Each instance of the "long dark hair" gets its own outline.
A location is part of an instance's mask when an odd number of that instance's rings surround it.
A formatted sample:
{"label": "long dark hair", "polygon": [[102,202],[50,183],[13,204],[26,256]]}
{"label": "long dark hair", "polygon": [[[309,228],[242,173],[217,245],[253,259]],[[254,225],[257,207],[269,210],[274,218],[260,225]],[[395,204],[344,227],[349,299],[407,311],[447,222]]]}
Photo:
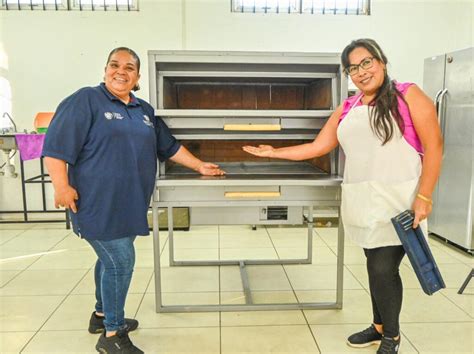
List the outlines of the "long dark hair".
{"label": "long dark hair", "polygon": [[[138,74],[140,71],[140,59],[138,55],[137,55],[135,51],[127,47],[117,47],[112,50],[109,54],[107,59],[106,66],[110,62],[111,56],[118,52],[124,51],[128,53],[133,57],[136,62]],[[132,88],[133,91],[137,91],[141,89],[138,83]]]}
{"label": "long dark hair", "polygon": [[[370,111],[370,121],[371,127],[375,135],[381,140],[383,145],[390,141],[394,134],[394,119],[402,135],[405,127],[403,119],[398,108],[398,96],[406,103],[404,96],[396,89],[395,82],[391,80],[385,68],[384,73],[384,79],[382,84],[377,91],[375,98],[368,104],[369,107],[374,105],[374,109]],[[352,51],[357,48],[362,47],[369,51],[374,58],[380,62],[387,64],[388,62],[387,58],[378,44],[373,39],[358,39],[353,41],[344,48],[341,57],[342,64],[345,69],[350,65],[349,56]]]}

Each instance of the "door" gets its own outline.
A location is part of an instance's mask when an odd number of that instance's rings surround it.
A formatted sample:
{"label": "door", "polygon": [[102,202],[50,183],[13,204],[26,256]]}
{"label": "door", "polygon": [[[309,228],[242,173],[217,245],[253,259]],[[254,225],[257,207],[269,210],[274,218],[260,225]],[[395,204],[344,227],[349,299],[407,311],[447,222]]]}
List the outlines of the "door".
{"label": "door", "polygon": [[[423,87],[424,92],[431,98],[438,108],[437,101],[444,88],[445,80],[445,69],[446,57],[443,53],[443,55],[436,56],[425,59],[424,64]],[[437,202],[438,196],[438,184],[437,184],[433,193],[434,206],[429,218],[428,223],[429,231],[436,233],[438,233],[434,230],[438,230],[437,225],[439,207]]]}
{"label": "door", "polygon": [[473,145],[474,97],[472,85],[473,79],[473,70],[474,48],[464,50],[446,54],[446,65],[445,86],[447,91],[441,104],[441,125],[444,141],[443,167],[438,185],[436,227],[433,232],[467,249],[472,249],[472,183],[473,161]]}

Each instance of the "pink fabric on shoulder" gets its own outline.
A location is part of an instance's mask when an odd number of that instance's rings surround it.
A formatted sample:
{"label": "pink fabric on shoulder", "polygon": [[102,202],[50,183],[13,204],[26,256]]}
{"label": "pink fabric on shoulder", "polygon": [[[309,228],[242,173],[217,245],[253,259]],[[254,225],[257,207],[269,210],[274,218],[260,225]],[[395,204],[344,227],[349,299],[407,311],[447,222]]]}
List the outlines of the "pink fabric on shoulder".
{"label": "pink fabric on shoulder", "polygon": [[[404,137],[409,144],[420,154],[423,155],[423,148],[420,140],[416,132],[409,109],[408,105],[404,102],[402,98],[398,97],[398,108],[404,122]],[[410,86],[415,85],[412,83],[400,83],[396,82],[396,87],[404,97],[407,91]]]}
{"label": "pink fabric on shoulder", "polygon": [[[409,144],[420,154],[423,155],[423,150],[421,142],[418,136],[414,127],[409,108],[405,102],[398,96],[398,107],[401,115],[403,119],[405,128],[404,131],[404,137]],[[356,107],[363,105],[361,100],[357,101],[362,95],[362,93],[359,94],[355,95],[348,98],[343,102],[343,109],[341,115],[339,119],[339,124],[343,120],[353,106]],[[415,84],[411,83],[400,83],[396,82],[396,87],[404,97],[410,85],[411,86]]]}
{"label": "pink fabric on shoulder", "polygon": [[[339,118],[339,123],[344,119],[347,114],[354,105],[356,102],[362,95],[363,94],[359,93],[348,98],[343,102],[343,109]],[[358,106],[362,104],[360,100],[359,101],[357,105]]]}

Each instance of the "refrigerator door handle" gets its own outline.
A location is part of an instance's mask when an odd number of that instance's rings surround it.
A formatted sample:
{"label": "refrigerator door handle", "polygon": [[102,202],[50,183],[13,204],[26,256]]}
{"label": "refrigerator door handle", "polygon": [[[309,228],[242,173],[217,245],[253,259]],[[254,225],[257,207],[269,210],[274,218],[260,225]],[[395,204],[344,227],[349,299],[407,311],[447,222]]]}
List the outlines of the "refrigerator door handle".
{"label": "refrigerator door handle", "polygon": [[444,89],[439,89],[441,90],[438,90],[435,96],[434,101],[438,118],[438,122],[440,125],[440,119],[439,102],[439,97],[443,90]]}
{"label": "refrigerator door handle", "polygon": [[448,91],[447,87],[440,92],[440,93],[438,97],[437,106],[438,104],[438,120],[442,134],[443,139],[444,139],[445,131],[445,119],[444,115],[445,107],[444,109],[445,102],[444,104],[444,99]]}

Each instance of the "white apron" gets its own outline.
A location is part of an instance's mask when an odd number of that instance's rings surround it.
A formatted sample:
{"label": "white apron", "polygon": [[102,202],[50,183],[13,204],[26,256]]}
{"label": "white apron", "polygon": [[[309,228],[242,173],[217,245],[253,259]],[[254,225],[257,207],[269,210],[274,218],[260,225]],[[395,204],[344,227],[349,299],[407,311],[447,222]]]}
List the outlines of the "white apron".
{"label": "white apron", "polygon": [[[422,166],[421,159],[418,153],[405,139],[396,126],[394,135],[390,141],[383,145],[381,141],[373,132],[370,126],[369,110],[374,109],[365,105],[355,107],[362,96],[355,103],[339,125],[337,132],[338,140],[346,156],[342,193],[341,215],[346,236],[354,243],[364,248],[374,248],[388,246],[401,245],[390,219],[401,212],[410,209],[418,190],[418,185]],[[424,219],[420,224],[425,236],[427,235],[427,223]]]}

